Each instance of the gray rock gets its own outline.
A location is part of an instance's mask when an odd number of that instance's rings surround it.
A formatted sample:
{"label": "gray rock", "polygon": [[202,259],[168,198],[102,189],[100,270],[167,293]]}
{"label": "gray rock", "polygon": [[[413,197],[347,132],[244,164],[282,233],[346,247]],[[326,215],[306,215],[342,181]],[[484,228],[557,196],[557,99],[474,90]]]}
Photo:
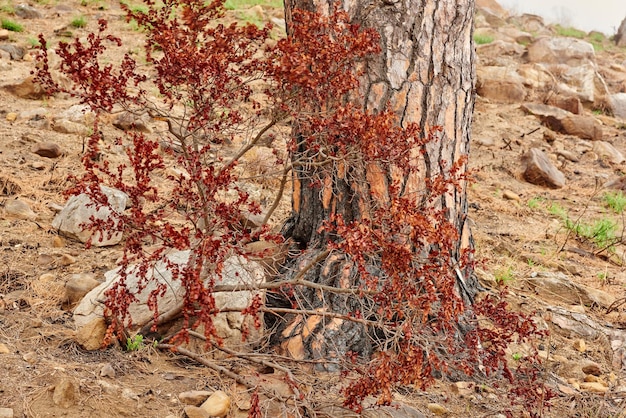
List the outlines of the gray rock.
{"label": "gray rock", "polygon": [[522,157],[522,162],[524,166],[524,170],[523,175],[524,179],[530,183],[551,188],[562,188],[565,184],[565,177],[552,163],[544,152],[536,148],[532,148]]}
{"label": "gray rock", "polygon": [[86,105],[74,105],[62,112],[56,115],[54,119],[57,120],[64,120],[89,126],[93,123],[95,117],[95,113],[91,109],[90,105]]}
{"label": "gray rock", "polygon": [[43,17],[42,13],[33,7],[27,4],[22,3],[15,6],[14,11],[15,15],[21,18],[26,19],[38,19]]}
{"label": "gray rock", "polygon": [[116,373],[113,367],[110,363],[106,363],[101,369],[100,372],[100,376],[103,377],[115,378],[116,374]]}
{"label": "gray rock", "polygon": [[626,46],[626,16],[622,21],[615,35],[614,40],[617,46]]}
{"label": "gray rock", "polygon": [[[167,284],[165,293],[159,300],[159,311],[166,312],[176,307],[185,291],[179,280],[174,280],[172,272],[167,264],[183,268],[188,263],[190,251],[173,251],[166,256],[167,260],[159,261],[148,272],[148,278],[153,278],[142,292],[138,293],[139,279],[135,273],[137,266],[130,266],[126,280],[127,287],[139,300],[129,306],[129,313],[135,326],[141,327],[153,318],[153,313],[148,306],[148,294],[156,288],[157,283]],[[105,281],[87,294],[74,310],[74,320],[77,330],[77,339],[81,346],[99,348],[106,328],[103,319],[103,307],[98,301],[103,300],[105,292],[121,279],[119,268],[105,273]],[[265,273],[262,265],[239,256],[234,256],[225,260],[222,276],[214,279],[216,285],[258,284],[264,280]],[[226,312],[215,316],[214,322],[218,335],[225,339],[225,344],[229,345],[228,338],[239,350],[241,343],[241,326],[245,318],[238,312]],[[233,292],[221,292],[214,295],[218,309],[241,310],[248,306],[257,292],[249,291],[237,291]]]}
{"label": "gray rock", "polygon": [[528,59],[530,62],[550,64],[566,64],[569,66],[577,66],[591,62],[595,62],[595,52],[592,44],[582,40],[566,37],[541,37],[527,47],[528,55]]}
{"label": "gray rock", "polygon": [[120,213],[124,211],[129,197],[121,191],[104,186],[100,186],[102,191],[107,197],[110,207],[101,207],[97,209],[94,207],[92,199],[84,193],[70,198],[61,212],[57,214],[52,223],[52,226],[60,231],[63,235],[78,239],[82,242],[86,242],[91,239],[92,245],[100,247],[114,245],[118,244],[122,238],[122,233],[116,231],[101,233],[103,232],[93,232],[84,226],[89,224],[92,216],[98,219],[106,220],[114,216],[114,212]]}
{"label": "gray rock", "polygon": [[607,142],[603,141],[595,141],[593,144],[593,151],[601,157],[608,158],[609,161],[614,164],[619,164],[624,161],[624,157],[622,153],[618,150],[611,144]]}
{"label": "gray rock", "polygon": [[623,119],[626,119],[626,93],[617,93],[609,96],[608,101],[612,112],[615,117]]}
{"label": "gray rock", "polygon": [[20,46],[13,44],[1,44],[0,46],[0,50],[7,52],[12,60],[22,60],[22,59],[26,53],[26,49]]}
{"label": "gray rock", "polygon": [[31,149],[32,152],[42,157],[54,159],[62,155],[62,151],[61,147],[57,144],[52,142],[45,142],[39,143],[33,145]]}
{"label": "gray rock", "polygon": [[511,16],[508,20],[508,22],[513,24],[530,33],[544,33],[546,29],[545,23],[542,17],[532,14],[523,14],[519,16]]}

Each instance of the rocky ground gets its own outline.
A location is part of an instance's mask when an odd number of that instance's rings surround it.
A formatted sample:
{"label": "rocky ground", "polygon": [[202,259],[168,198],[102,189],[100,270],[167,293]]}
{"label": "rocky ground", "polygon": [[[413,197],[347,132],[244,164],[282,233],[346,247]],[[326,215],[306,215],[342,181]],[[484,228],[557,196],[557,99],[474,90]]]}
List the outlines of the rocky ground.
{"label": "rocky ground", "polygon": [[[626,149],[626,112],[620,93],[626,90],[626,49],[615,46],[600,34],[587,34],[545,25],[539,17],[509,17],[492,2],[478,11],[475,36],[479,57],[478,80],[471,160],[475,181],[469,192],[470,212],[480,265],[477,274],[485,287],[494,290],[508,285],[512,305],[527,312],[534,311],[539,324],[552,332],[541,344],[546,382],[559,394],[546,417],[624,417],[626,389],[626,340],[624,230],[624,153]],[[140,53],[140,38],[114,1],[42,1],[22,10],[15,1],[0,0],[0,18],[21,24],[23,31],[0,31],[0,381],[0,417],[43,417],[182,416],[186,405],[202,403],[212,393],[211,404],[218,407],[225,399],[232,405],[228,416],[247,416],[251,395],[238,383],[188,358],[166,354],[147,346],[128,353],[116,347],[86,352],[76,341],[75,326],[66,298],[66,284],[80,276],[101,282],[104,273],[114,267],[121,250],[115,246],[85,250],[83,243],[59,236],[51,222],[66,200],[61,194],[70,184],[66,177],[78,169],[90,120],[73,107],[77,100],[67,97],[44,97],[27,79],[34,65],[31,49],[41,31],[53,45],[68,35],[85,36],[101,16],[108,19],[130,53]],[[402,409],[368,411],[366,416],[454,416],[495,417],[509,407],[503,389],[440,381],[426,393],[408,387],[395,394]],[[352,416],[338,409],[337,376],[312,376],[304,373],[297,376],[305,382],[319,416]],[[244,4],[229,12],[229,19],[279,22],[282,10],[268,2],[253,8]],[[264,400],[268,416],[295,416],[296,406]],[[288,391],[279,372],[261,374],[267,386]],[[509,348],[512,364],[528,350],[524,345]],[[243,364],[234,366],[237,373],[258,375],[260,371]],[[154,135],[165,129],[157,121],[147,121]],[[103,135],[114,137],[117,129],[111,124],[103,127]],[[82,17],[86,27],[71,24]],[[262,196],[266,186],[255,185]],[[261,154],[253,165],[266,160]]]}

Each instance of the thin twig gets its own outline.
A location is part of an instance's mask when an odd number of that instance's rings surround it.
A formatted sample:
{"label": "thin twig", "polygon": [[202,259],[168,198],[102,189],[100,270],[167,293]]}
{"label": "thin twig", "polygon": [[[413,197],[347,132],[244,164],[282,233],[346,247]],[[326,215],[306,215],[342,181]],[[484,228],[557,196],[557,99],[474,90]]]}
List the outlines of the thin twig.
{"label": "thin twig", "polygon": [[198,354],[187,349],[170,344],[158,344],[156,348],[164,351],[168,351],[181,354],[219,373],[221,373],[231,378],[237,382],[245,386],[249,389],[253,389],[257,388],[284,402],[288,401],[289,398],[284,397],[275,391],[266,389],[233,372],[230,370],[202,357]]}
{"label": "thin twig", "polygon": [[[238,357],[251,362],[275,369],[279,370],[285,373],[291,383],[290,386],[294,392],[295,396],[299,399],[301,399],[301,395],[296,384],[296,380],[291,371],[291,370],[274,362],[249,356],[245,353],[232,350],[226,347],[219,346],[210,341],[213,347],[223,352],[233,356]],[[207,338],[203,335],[195,331],[188,331],[189,335],[207,342]]]}

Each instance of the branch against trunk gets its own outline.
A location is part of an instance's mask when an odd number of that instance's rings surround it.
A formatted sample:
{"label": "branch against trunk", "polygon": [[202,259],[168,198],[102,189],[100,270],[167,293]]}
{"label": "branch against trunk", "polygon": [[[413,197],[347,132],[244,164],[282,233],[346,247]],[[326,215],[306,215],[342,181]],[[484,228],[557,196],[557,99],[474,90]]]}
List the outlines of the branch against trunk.
{"label": "branch against trunk", "polygon": [[[460,2],[449,0],[402,0],[392,3],[373,3],[364,1],[286,0],[285,9],[288,36],[297,36],[299,22],[296,8],[331,16],[336,9],[347,11],[352,23],[378,30],[382,53],[356,64],[362,72],[358,92],[336,99],[346,101],[364,114],[382,114],[388,109],[394,114],[397,124],[407,132],[417,127],[417,137],[429,139],[420,142],[404,156],[409,162],[407,167],[392,159],[378,161],[352,157],[347,150],[343,161],[333,160],[331,164],[316,165],[333,145],[332,139],[322,145],[304,140],[313,136],[304,123],[294,123],[295,150],[293,154],[293,213],[284,230],[287,237],[293,239],[304,252],[297,256],[283,276],[288,283],[315,251],[323,251],[330,244],[349,239],[335,230],[339,218],[347,231],[355,236],[352,247],[357,250],[342,257],[339,251],[333,251],[326,261],[305,274],[305,281],[336,288],[322,291],[310,287],[296,290],[290,301],[297,309],[310,310],[323,309],[340,315],[333,318],[320,318],[296,314],[289,316],[275,340],[284,353],[303,359],[329,359],[341,357],[352,351],[368,357],[376,340],[364,325],[343,320],[341,316],[353,312],[376,312],[359,298],[350,297],[345,289],[365,288],[363,274],[376,276],[382,282],[393,278],[383,267],[376,273],[365,273],[363,263],[374,262],[380,254],[363,255],[367,233],[360,234],[356,224],[364,223],[384,236],[377,242],[403,252],[405,260],[423,259],[433,264],[432,271],[447,269],[446,277],[453,282],[454,294],[442,297],[444,304],[455,298],[459,300],[452,316],[460,317],[459,304],[469,307],[480,289],[468,258],[474,248],[467,217],[466,180],[463,176],[467,169],[474,97],[475,59],[472,37],[474,1]],[[385,237],[381,215],[386,207],[391,218],[395,205],[409,205],[433,214],[431,222],[450,229],[438,236],[446,242],[429,241],[433,237],[425,237],[419,223],[409,223]],[[417,293],[437,292],[446,295],[446,280],[418,274],[411,278]],[[383,152],[387,138],[374,136],[365,130],[362,140],[369,140]],[[417,307],[429,309],[426,305],[416,302]],[[399,294],[399,298],[410,298],[410,294]],[[319,104],[320,108],[329,109],[327,104]],[[295,164],[310,160],[311,164]],[[400,216],[393,222],[402,222]]]}

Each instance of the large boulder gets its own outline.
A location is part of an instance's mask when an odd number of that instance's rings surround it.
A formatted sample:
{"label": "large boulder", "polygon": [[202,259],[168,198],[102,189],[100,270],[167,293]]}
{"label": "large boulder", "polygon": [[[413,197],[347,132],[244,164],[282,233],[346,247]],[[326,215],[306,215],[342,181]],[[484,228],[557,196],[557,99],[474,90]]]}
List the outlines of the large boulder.
{"label": "large boulder", "polygon": [[82,242],[88,242],[90,239],[92,245],[100,247],[114,245],[118,244],[122,238],[122,233],[117,231],[106,232],[92,231],[88,226],[92,217],[101,220],[107,220],[111,218],[115,218],[115,212],[120,213],[124,211],[129,197],[124,193],[116,189],[110,188],[105,186],[101,186],[101,190],[107,197],[110,207],[103,207],[97,208],[90,196],[84,193],[70,198],[61,212],[52,220],[52,226],[62,234],[69,237],[77,239]]}
{"label": "large boulder", "polygon": [[[154,313],[148,306],[148,299],[151,292],[156,289],[157,284],[166,284],[166,290],[158,301],[159,312],[167,312],[178,307],[185,290],[180,281],[174,279],[173,269],[183,269],[189,261],[190,251],[172,251],[147,271],[148,283],[142,282],[138,276],[138,265],[129,266],[125,280],[127,287],[139,300],[130,304],[129,313],[135,330],[152,321]],[[75,308],[73,317],[75,321],[77,342],[86,349],[92,350],[100,347],[103,341],[106,328],[104,316],[104,308],[101,302],[106,299],[106,292],[122,280],[120,268],[105,272],[105,281],[87,294]],[[214,316],[214,325],[226,344],[241,345],[245,317],[239,312],[249,306],[253,298],[259,291],[233,291],[214,294],[217,309],[228,311]],[[265,273],[263,266],[256,262],[247,260],[240,256],[234,256],[225,260],[221,276],[212,278],[216,285],[244,285],[259,284],[264,281]],[[138,294],[138,288],[143,285],[147,286]]]}
{"label": "large boulder", "polygon": [[607,94],[608,90],[606,83],[597,70],[595,52],[592,44],[578,39],[562,37],[541,37],[527,47],[527,58],[529,62],[542,65],[560,81],[555,87],[557,92],[570,96],[574,95],[584,102],[594,103],[601,97]]}
{"label": "large boulder", "polygon": [[595,52],[592,44],[585,41],[573,38],[559,37],[541,37],[527,47],[528,53],[528,60],[531,62],[549,64],[566,64],[570,66],[576,66],[590,62],[595,62]]}

